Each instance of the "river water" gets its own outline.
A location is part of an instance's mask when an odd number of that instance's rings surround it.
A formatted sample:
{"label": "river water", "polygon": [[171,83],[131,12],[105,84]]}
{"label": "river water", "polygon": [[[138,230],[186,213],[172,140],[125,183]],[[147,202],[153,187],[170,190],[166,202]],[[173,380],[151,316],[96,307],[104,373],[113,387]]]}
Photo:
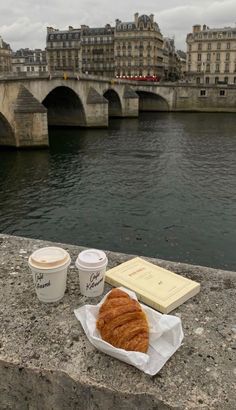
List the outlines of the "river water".
{"label": "river water", "polygon": [[142,113],[138,119],[112,119],[108,129],[50,129],[50,149],[33,151],[0,151],[0,232],[69,243],[208,266],[236,270],[236,114],[174,113]]}

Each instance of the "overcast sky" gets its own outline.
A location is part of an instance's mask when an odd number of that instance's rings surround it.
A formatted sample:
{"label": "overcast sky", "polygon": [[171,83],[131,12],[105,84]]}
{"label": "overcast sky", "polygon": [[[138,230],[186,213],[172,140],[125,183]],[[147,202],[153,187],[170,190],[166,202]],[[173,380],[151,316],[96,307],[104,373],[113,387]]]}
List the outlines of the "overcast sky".
{"label": "overcast sky", "polygon": [[82,24],[86,24],[92,27],[101,27],[108,23],[114,25],[116,17],[123,21],[132,21],[135,12],[139,12],[139,14],[149,14],[153,13],[158,24],[164,36],[175,37],[176,48],[185,50],[185,42],[186,34],[192,30],[192,25],[197,24],[206,24],[212,27],[236,26],[236,0],[167,0],[163,1],[153,0],[99,0],[101,1],[90,0],[0,0],[0,34],[6,42],[10,43],[11,47],[14,51],[22,47],[37,48],[45,48],[46,26],[52,26],[60,29],[64,29],[71,25],[78,28]]}

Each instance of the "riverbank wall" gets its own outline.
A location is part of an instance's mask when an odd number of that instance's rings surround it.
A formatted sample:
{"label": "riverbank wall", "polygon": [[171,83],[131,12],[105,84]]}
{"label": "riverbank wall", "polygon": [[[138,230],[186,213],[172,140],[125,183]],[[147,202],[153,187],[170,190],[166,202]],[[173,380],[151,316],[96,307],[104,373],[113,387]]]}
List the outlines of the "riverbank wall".
{"label": "riverbank wall", "polygon": [[[66,294],[60,302],[49,304],[42,303],[37,299],[27,261],[29,256],[34,250],[53,243],[39,240],[10,236],[2,234],[0,238],[0,310],[1,314],[0,331],[1,336],[0,351],[0,409],[5,410],[24,410],[113,409],[125,410],[138,409],[154,410],[181,409],[208,409],[231,410],[235,409],[236,395],[236,367],[235,362],[236,336],[235,305],[236,273],[150,258],[145,259],[201,283],[201,290],[198,295],[190,299],[171,313],[181,318],[184,332],[184,339],[182,345],[156,376],[151,377],[132,367],[99,351],[90,344],[74,314],[74,309],[85,304],[97,304],[101,297],[89,299],[80,294],[78,274],[74,264],[81,247],[64,244],[58,244],[70,253],[72,261],[68,274]],[[130,259],[133,255],[119,254],[106,250],[110,268]],[[106,284],[104,293],[111,289]]]}
{"label": "riverbank wall", "polygon": [[176,86],[176,100],[172,111],[176,111],[205,112],[236,112],[236,86],[223,84],[224,85],[209,85],[205,84],[197,85],[189,85],[187,84],[181,85],[180,84]]}

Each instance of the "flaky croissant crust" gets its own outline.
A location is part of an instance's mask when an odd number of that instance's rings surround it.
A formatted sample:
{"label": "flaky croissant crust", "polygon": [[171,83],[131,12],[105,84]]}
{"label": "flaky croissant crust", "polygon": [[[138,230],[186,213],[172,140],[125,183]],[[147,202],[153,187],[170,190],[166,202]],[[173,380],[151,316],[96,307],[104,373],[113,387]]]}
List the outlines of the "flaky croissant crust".
{"label": "flaky croissant crust", "polygon": [[149,340],[149,329],[146,316],[142,309],[140,304],[123,291],[115,288],[109,294],[100,308],[97,321],[97,328],[101,335],[102,339],[117,348],[121,348],[130,351],[136,351],[146,353],[148,348]]}

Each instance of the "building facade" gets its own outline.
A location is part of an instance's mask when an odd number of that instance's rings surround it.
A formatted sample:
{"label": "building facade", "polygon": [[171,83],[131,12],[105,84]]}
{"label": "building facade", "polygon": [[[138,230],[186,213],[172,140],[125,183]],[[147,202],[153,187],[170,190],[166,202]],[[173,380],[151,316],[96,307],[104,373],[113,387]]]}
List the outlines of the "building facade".
{"label": "building facade", "polygon": [[215,28],[211,29],[205,25],[194,25],[192,32],[187,35],[187,52],[186,73],[190,81],[198,83],[214,84],[223,83],[228,84],[232,83],[236,84],[236,28],[227,27],[223,28]]}
{"label": "building facade", "polygon": [[69,26],[69,29],[64,31],[60,31],[51,27],[47,27],[46,53],[48,66],[48,69],[50,72],[63,70],[64,71],[72,71],[76,72],[81,70],[82,66],[82,58],[81,35],[81,29],[75,29],[71,26]]}
{"label": "building facade", "polygon": [[44,50],[39,49],[31,50],[28,48],[24,48],[26,49],[22,49],[18,50],[12,54],[12,72],[16,73],[29,72],[46,72],[48,71],[47,66],[46,55],[46,51]]}
{"label": "building facade", "polygon": [[48,26],[47,33],[46,48],[49,71],[59,71],[57,70],[80,72],[107,77],[122,76],[141,76],[156,75],[162,77],[163,73],[163,38],[158,25],[154,20],[154,15],[147,16],[145,15],[140,16],[136,12],[133,22],[122,22],[117,19],[114,28],[108,24],[102,28],[94,28],[84,25],[77,29],[71,27],[65,31],[61,31]]}
{"label": "building facade", "polygon": [[11,66],[12,61],[11,60],[11,56],[12,52],[10,46],[10,45],[3,41],[2,37],[0,35],[0,74],[11,72],[12,67]]}
{"label": "building facade", "polygon": [[163,38],[158,25],[154,20],[154,16],[152,13],[150,16],[144,15],[139,16],[139,14],[135,13],[133,22],[122,22],[116,19],[114,53],[115,61],[115,76],[154,76],[163,77]]}
{"label": "building facade", "polygon": [[82,24],[81,29],[82,60],[82,71],[88,74],[108,77],[112,77],[114,74],[114,29],[108,24],[103,28],[91,28]]}
{"label": "building facade", "polygon": [[170,38],[164,38],[163,47],[163,62],[164,76],[164,80],[169,81],[176,81],[181,77],[180,60],[179,56],[175,50],[175,46],[174,39]]}

